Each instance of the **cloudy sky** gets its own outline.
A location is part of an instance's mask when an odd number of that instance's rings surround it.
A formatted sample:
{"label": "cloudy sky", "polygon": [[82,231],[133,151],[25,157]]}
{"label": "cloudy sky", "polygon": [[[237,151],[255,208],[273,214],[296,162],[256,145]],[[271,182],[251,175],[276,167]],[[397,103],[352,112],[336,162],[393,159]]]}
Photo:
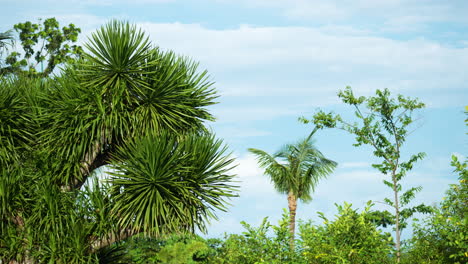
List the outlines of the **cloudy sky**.
{"label": "cloudy sky", "polygon": [[[218,213],[220,219],[209,227],[209,236],[218,236],[225,232],[241,232],[240,220],[256,225],[266,216],[276,223],[287,204],[286,197],[278,195],[246,149],[252,146],[272,153],[286,143],[294,142],[308,134],[312,128],[296,121],[299,116],[309,117],[319,109],[332,110],[350,117],[350,109],[341,104],[336,93],[350,84],[358,95],[372,95],[376,89],[388,88],[395,94],[399,93],[421,99],[428,106],[416,114],[417,122],[404,148],[405,155],[424,151],[428,156],[415,166],[404,182],[403,187],[422,185],[424,189],[417,197],[416,202],[434,203],[440,200],[449,184],[457,182],[449,163],[451,155],[466,156],[468,147],[463,110],[468,103],[468,2],[461,0],[444,1],[440,0],[308,0],[109,0],[1,0],[0,32],[10,29],[15,23],[55,17],[62,25],[73,23],[82,29],[81,44],[96,29],[113,18],[123,19],[139,25],[148,33],[153,43],[166,50],[171,50],[200,62],[200,68],[208,70],[220,95],[219,104],[211,108],[218,121],[208,124],[230,147],[239,164],[235,171],[240,182],[240,197],[233,200],[228,213]],[[351,202],[357,208],[362,208],[368,200],[380,201],[392,194],[382,183],[383,176],[370,167],[375,160],[368,147],[356,148],[352,146],[353,138],[341,131],[328,130],[317,133],[315,144],[325,155],[339,163],[338,169],[327,179],[319,183],[311,203],[298,205],[298,219],[317,219],[317,210],[331,217],[336,213],[334,203]]]}

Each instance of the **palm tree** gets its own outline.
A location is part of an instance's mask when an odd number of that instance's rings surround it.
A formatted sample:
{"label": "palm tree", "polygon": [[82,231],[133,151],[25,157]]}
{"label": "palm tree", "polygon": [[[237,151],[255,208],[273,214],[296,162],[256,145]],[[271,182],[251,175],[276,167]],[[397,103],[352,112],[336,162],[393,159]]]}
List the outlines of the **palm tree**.
{"label": "palm tree", "polygon": [[[93,34],[86,45],[88,51],[82,60],[63,69],[62,73],[56,77],[37,78],[26,76],[15,78],[0,78],[0,232],[0,262],[47,262],[59,259],[67,263],[82,263],[93,262],[100,251],[113,243],[139,233],[153,237],[172,232],[184,232],[205,231],[207,222],[216,218],[215,210],[226,210],[226,199],[235,195],[236,188],[232,184],[233,175],[230,171],[234,160],[229,156],[226,146],[204,127],[204,121],[214,119],[205,107],[212,104],[217,95],[205,71],[198,71],[197,64],[171,52],[163,52],[152,46],[143,32],[124,22],[112,21]],[[109,187],[81,188],[84,182],[100,167],[105,165],[113,168]]]}
{"label": "palm tree", "polygon": [[249,151],[256,156],[260,167],[265,169],[264,173],[269,176],[275,188],[279,193],[287,195],[288,205],[290,217],[289,227],[291,248],[295,247],[294,246],[295,222],[297,206],[297,200],[299,199],[304,202],[310,202],[312,199],[311,194],[314,190],[320,179],[327,177],[337,166],[336,162],[326,158],[313,144],[312,137],[317,130],[316,128],[308,137],[295,144],[289,144],[285,146],[275,154],[271,155],[259,149],[249,148]]}
{"label": "palm tree", "polygon": [[11,45],[13,44],[14,37],[11,30],[8,30],[8,31],[0,33],[0,50],[6,48],[6,47],[8,44]]}
{"label": "palm tree", "polygon": [[11,47],[14,43],[14,37],[12,33],[12,30],[9,30],[5,32],[0,32],[0,75],[1,75],[6,71],[3,67],[3,51],[8,49],[7,46],[10,45]]}
{"label": "palm tree", "polygon": [[124,22],[112,21],[93,34],[85,45],[88,52],[84,54],[84,59],[81,63],[68,67],[66,75],[56,80],[57,85],[48,96],[43,127],[40,140],[52,148],[49,152],[54,157],[58,155],[61,159],[56,162],[54,168],[59,183],[69,190],[80,188],[88,176],[98,167],[109,164],[110,158],[119,146],[123,146],[130,139],[167,130],[175,134],[184,134],[204,130],[203,120],[215,120],[205,107],[212,104],[216,94],[207,78],[207,72],[197,72],[197,64],[168,52],[164,52],[152,47],[148,37],[134,26]]}

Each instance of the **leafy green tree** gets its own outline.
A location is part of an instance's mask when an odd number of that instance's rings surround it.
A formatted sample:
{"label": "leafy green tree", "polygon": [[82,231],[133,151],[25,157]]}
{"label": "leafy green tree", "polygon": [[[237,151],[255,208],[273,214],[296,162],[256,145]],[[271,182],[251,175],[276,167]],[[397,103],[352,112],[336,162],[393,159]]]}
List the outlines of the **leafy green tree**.
{"label": "leafy green tree", "polygon": [[323,214],[319,212],[319,216],[323,219],[325,225],[321,226],[315,225],[310,221],[300,225],[299,230],[300,239],[299,244],[301,254],[307,263],[328,264],[342,263],[357,264],[363,263],[374,264],[392,263],[389,256],[392,252],[392,238],[390,234],[382,234],[370,220],[370,209],[372,205],[369,202],[365,209],[360,213],[352,209],[350,204],[345,203],[343,206],[337,205],[338,213],[335,220],[329,220]]}
{"label": "leafy green tree", "polygon": [[265,169],[264,173],[269,176],[275,188],[279,193],[287,195],[288,205],[290,215],[289,228],[290,232],[291,248],[293,248],[294,244],[295,222],[298,198],[304,202],[308,202],[312,200],[311,194],[314,190],[319,180],[328,176],[334,169],[337,165],[337,163],[325,157],[312,143],[312,137],[316,130],[314,130],[308,137],[300,141],[296,144],[289,144],[272,156],[264,151],[252,148],[248,150],[256,156],[260,167]]}
{"label": "leafy green tree", "polygon": [[[409,218],[416,212],[427,213],[431,211],[430,207],[421,204],[413,207],[408,206],[417,192],[421,191],[422,187],[413,187],[403,191],[400,182],[413,167],[414,163],[423,158],[425,153],[418,153],[405,160],[402,154],[402,148],[410,132],[408,128],[413,122],[412,114],[416,110],[423,108],[424,104],[415,99],[407,98],[401,95],[391,99],[389,89],[377,90],[374,97],[355,97],[351,88],[347,87],[344,91],[337,93],[343,102],[355,108],[355,116],[360,122],[353,123],[345,121],[338,115],[321,111],[315,114],[312,120],[302,119],[304,123],[312,122],[319,128],[327,127],[332,128],[336,127],[355,135],[356,142],[354,146],[368,145],[372,147],[374,156],[382,159],[382,163],[371,165],[382,173],[388,176],[390,180],[384,180],[384,184],[393,191],[393,199],[385,198],[384,202],[394,209],[396,242],[396,252],[397,262],[400,262],[401,231],[406,225]],[[360,110],[363,105],[367,110]]]}
{"label": "leafy green tree", "polygon": [[[406,263],[429,263],[433,264],[444,263],[457,263],[459,264],[468,262],[468,166],[468,160],[461,161],[456,156],[452,156],[451,166],[454,167],[454,172],[458,174],[458,184],[452,184],[441,202],[431,217],[425,220],[423,225],[417,224],[415,226],[413,236],[408,244],[406,252]],[[468,119],[465,120],[468,126]],[[466,112],[468,115],[468,108]]]}
{"label": "leafy green tree", "polygon": [[[207,73],[198,71],[197,64],[185,58],[153,48],[145,34],[127,23],[112,21],[93,34],[87,46],[89,51],[80,62],[69,63],[58,76],[50,77],[23,75],[0,78],[0,260],[4,263],[54,263],[96,263],[101,257],[110,257],[115,243],[137,234],[154,237],[173,232],[188,233],[198,230],[205,231],[207,221],[216,218],[214,210],[226,210],[226,199],[234,196],[236,189],[232,184],[233,159],[229,157],[226,146],[204,127],[203,122],[214,119],[205,107],[212,104],[217,96],[211,82],[207,81]],[[84,185],[88,178],[97,175],[103,166],[111,169],[108,184],[93,183]]]}
{"label": "leafy green tree", "polygon": [[[15,51],[10,53],[6,59],[6,66],[0,70],[0,74],[11,73],[17,73],[26,72],[29,74],[38,74],[41,76],[47,76],[53,72],[56,66],[62,63],[70,62],[80,57],[83,53],[82,48],[75,44],[71,44],[76,42],[81,29],[72,24],[60,28],[58,21],[54,18],[49,18],[40,23],[36,24],[29,21],[14,25],[14,30],[19,33],[19,38],[23,49],[23,53]],[[41,70],[38,72],[38,66]]]}

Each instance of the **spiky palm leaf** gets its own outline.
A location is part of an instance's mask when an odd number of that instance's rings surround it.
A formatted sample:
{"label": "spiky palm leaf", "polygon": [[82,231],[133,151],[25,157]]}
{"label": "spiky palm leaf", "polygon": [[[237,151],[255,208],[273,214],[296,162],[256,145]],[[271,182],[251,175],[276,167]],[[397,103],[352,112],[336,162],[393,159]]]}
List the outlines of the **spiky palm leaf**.
{"label": "spiky palm leaf", "polygon": [[33,106],[28,103],[28,94],[30,87],[39,84],[34,80],[10,78],[5,77],[0,79],[0,166],[7,166],[8,163],[14,160],[18,161],[19,157],[19,151],[27,146],[31,142],[33,135]]}
{"label": "spiky palm leaf", "polygon": [[232,167],[233,160],[227,156],[226,149],[221,142],[210,135],[190,135],[183,139],[178,138],[168,133],[163,133],[157,136],[151,135],[130,143],[124,147],[120,148],[114,158],[113,167],[116,171],[113,175],[112,184],[112,193],[115,203],[113,214],[117,216],[122,228],[154,235],[171,232],[193,232],[196,227],[204,232],[206,221],[216,216],[212,213],[216,209],[225,210],[225,198],[233,196],[236,187],[229,184],[234,176],[227,173]]}
{"label": "spiky palm leaf", "polygon": [[57,77],[56,81],[44,100],[47,104],[43,107],[41,142],[49,146],[48,152],[56,159],[54,167],[57,182],[78,188],[95,168],[107,164],[112,153],[117,145],[123,145],[125,140],[152,132],[169,129],[174,133],[184,133],[204,129],[203,121],[213,119],[204,107],[214,103],[215,93],[207,79],[206,72],[197,73],[197,64],[177,56],[170,52],[164,53],[150,47],[147,36],[127,23],[113,21],[93,34],[86,46],[89,50],[81,64],[66,69],[61,77]]}
{"label": "spiky palm leaf", "polygon": [[149,61],[150,51],[150,43],[148,38],[141,30],[137,30],[136,26],[121,21],[113,20],[92,34],[88,42],[84,45],[90,52],[85,54],[86,62],[81,70],[81,74],[84,79],[84,84],[88,87],[99,87],[102,94],[107,94],[115,97],[109,99],[114,102],[118,102],[122,103],[123,99],[131,101],[136,93],[144,88],[150,88],[142,76],[149,73],[148,68],[154,61]]}
{"label": "spiky palm leaf", "polygon": [[287,194],[292,184],[290,181],[294,179],[290,175],[290,168],[289,164],[282,164],[276,160],[277,156],[273,154],[273,156],[262,150],[251,148],[247,149],[256,156],[258,163],[260,167],[265,169],[265,174],[270,176],[271,181],[274,185],[275,189],[282,194]]}
{"label": "spiky palm leaf", "polygon": [[208,76],[206,71],[198,72],[198,64],[186,58],[177,56],[172,52],[163,52],[156,48],[151,51],[149,61],[155,62],[148,68],[152,73],[146,77],[151,89],[142,89],[138,95],[137,107],[132,111],[132,115],[134,122],[134,127],[143,128],[139,131],[158,131],[162,129],[169,129],[176,132],[204,129],[203,124],[204,120],[214,120],[213,116],[204,107],[214,104],[217,97],[215,91],[212,87],[213,83],[208,80]]}

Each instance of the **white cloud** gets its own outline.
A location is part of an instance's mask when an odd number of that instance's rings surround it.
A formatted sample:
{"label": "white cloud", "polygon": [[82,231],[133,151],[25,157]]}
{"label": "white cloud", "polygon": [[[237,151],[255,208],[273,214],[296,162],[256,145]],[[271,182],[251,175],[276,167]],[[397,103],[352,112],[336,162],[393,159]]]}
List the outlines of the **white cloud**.
{"label": "white cloud", "polygon": [[381,37],[363,36],[343,36],[331,34],[320,28],[302,27],[256,27],[245,25],[236,29],[222,30],[212,30],[196,24],[182,24],[178,23],[166,24],[142,23],[141,25],[161,47],[174,50],[179,53],[186,54],[207,64],[228,69],[237,69],[243,67],[266,66],[273,64],[278,65],[304,64],[322,68],[326,66],[361,66],[384,67],[395,70],[419,74],[423,71],[446,73],[454,71],[460,73],[455,66],[466,66],[468,62],[468,49],[446,47],[434,42],[422,39],[403,41],[394,40]]}
{"label": "white cloud", "polygon": [[272,184],[267,176],[263,175],[263,170],[259,168],[256,160],[253,154],[247,154],[239,157],[235,160],[240,164],[232,171],[237,175],[240,182],[240,195],[247,197],[265,197],[276,194]]}
{"label": "white cloud", "polygon": [[[154,41],[164,49],[170,49],[189,56],[201,62],[203,67],[207,67],[215,79],[226,86],[225,90],[220,85],[221,94],[231,96],[287,96],[293,94],[297,96],[305,96],[316,95],[310,99],[323,103],[325,97],[329,103],[331,96],[335,96],[337,90],[351,84],[356,91],[362,93],[369,93],[378,88],[388,87],[393,91],[405,93],[413,91],[424,90],[425,101],[429,105],[462,103],[463,98],[453,95],[466,88],[468,78],[464,71],[468,66],[468,47],[458,48],[443,45],[437,42],[425,39],[398,40],[354,33],[342,35],[332,27],[257,27],[244,25],[234,29],[218,30],[210,29],[197,24],[183,24],[179,23],[159,24],[146,22],[140,24],[150,35]],[[258,72],[258,78],[242,74]],[[428,90],[437,91],[434,93],[427,93]],[[270,78],[262,77],[262,72]],[[221,80],[216,76],[225,76]]]}
{"label": "white cloud", "polygon": [[370,27],[378,25],[377,31],[411,31],[417,28],[421,30],[427,23],[434,22],[468,22],[468,19],[462,15],[467,10],[468,6],[462,1],[447,1],[443,2],[435,0],[411,0],[407,1],[397,0],[330,0],[326,1],[320,0],[243,0],[235,2],[251,8],[262,9],[267,8],[274,9],[281,14],[286,17],[293,20],[298,20],[313,21],[321,24],[334,23],[350,24],[355,20],[365,21],[370,19],[373,23]]}

